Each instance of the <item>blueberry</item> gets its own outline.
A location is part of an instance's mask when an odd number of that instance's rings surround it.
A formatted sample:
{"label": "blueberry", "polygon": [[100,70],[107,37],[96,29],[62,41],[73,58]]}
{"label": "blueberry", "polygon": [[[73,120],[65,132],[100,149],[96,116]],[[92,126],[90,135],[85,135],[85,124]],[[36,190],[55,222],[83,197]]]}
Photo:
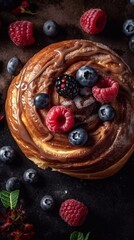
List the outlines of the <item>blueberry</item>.
{"label": "blueberry", "polygon": [[12,177],[8,179],[6,183],[6,190],[8,191],[12,191],[20,188],[20,182],[18,178],[16,177]]}
{"label": "blueberry", "polygon": [[0,148],[0,160],[5,163],[11,163],[15,158],[15,153],[14,149],[10,146],[4,146]]}
{"label": "blueberry", "polygon": [[112,120],[115,116],[115,112],[114,108],[110,105],[106,104],[107,105],[102,105],[99,110],[98,112],[99,118],[103,121],[108,121]]}
{"label": "blueberry", "polygon": [[38,175],[36,170],[34,169],[28,169],[24,172],[23,177],[23,178],[26,183],[31,183],[29,184],[34,183],[38,181]]}
{"label": "blueberry", "polygon": [[36,108],[43,109],[49,104],[49,95],[46,93],[40,93],[36,95],[34,99],[34,104]]}
{"label": "blueberry", "polygon": [[54,206],[54,200],[52,196],[50,195],[46,195],[41,199],[40,204],[40,205],[43,210],[51,210]]}
{"label": "blueberry", "polygon": [[77,71],[76,75],[76,79],[80,84],[82,86],[87,87],[91,87],[95,85],[98,79],[98,75],[95,69],[91,67],[87,66],[83,66]]}
{"label": "blueberry", "polygon": [[45,34],[46,35],[49,37],[53,37],[56,36],[59,32],[59,25],[53,20],[48,20],[44,23],[43,27],[43,31]]}
{"label": "blueberry", "polygon": [[88,133],[84,130],[86,129],[80,128],[78,128],[74,130],[69,133],[68,137],[71,144],[81,146],[85,144],[87,142],[88,138]]}
{"label": "blueberry", "polygon": [[134,5],[134,0],[130,0],[130,4]]}
{"label": "blueberry", "polygon": [[7,71],[12,75],[16,75],[14,76],[18,75],[22,68],[22,64],[19,58],[15,57],[12,57],[8,62],[7,67]]}
{"label": "blueberry", "polygon": [[129,48],[133,53],[134,51],[134,35],[130,38],[129,43]]}
{"label": "blueberry", "polygon": [[125,35],[130,36],[134,34],[134,19],[129,19],[125,21],[123,25],[123,31]]}

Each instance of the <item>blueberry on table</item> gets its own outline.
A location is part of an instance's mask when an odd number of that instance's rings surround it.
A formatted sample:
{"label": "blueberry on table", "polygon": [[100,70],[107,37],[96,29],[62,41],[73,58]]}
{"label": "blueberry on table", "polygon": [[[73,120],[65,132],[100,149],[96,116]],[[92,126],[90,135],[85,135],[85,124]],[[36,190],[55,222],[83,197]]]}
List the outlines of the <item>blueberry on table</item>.
{"label": "blueberry on table", "polygon": [[8,191],[12,191],[20,188],[20,182],[18,178],[16,177],[12,177],[8,179],[6,183],[6,190]]}
{"label": "blueberry on table", "polygon": [[130,0],[130,4],[133,5],[134,5],[134,0]]}
{"label": "blueberry on table", "polygon": [[53,20],[48,20],[44,23],[43,27],[43,31],[45,35],[49,37],[53,37],[57,35],[58,35],[59,31],[59,25]]}
{"label": "blueberry on table", "polygon": [[129,43],[129,48],[133,53],[134,51],[134,35],[130,38]]}
{"label": "blueberry on table", "polygon": [[11,163],[15,158],[15,150],[10,146],[4,146],[0,148],[0,161],[2,161],[4,163]]}
{"label": "blueberry on table", "polygon": [[112,120],[115,116],[115,112],[114,108],[110,105],[106,104],[107,105],[102,105],[99,110],[98,112],[99,118],[103,121],[108,121]]}
{"label": "blueberry on table", "polygon": [[98,75],[95,69],[89,66],[83,66],[77,71],[76,76],[76,80],[78,81],[81,86],[87,87],[91,87],[95,85],[98,79]]}
{"label": "blueberry on table", "polygon": [[85,129],[81,128],[78,128],[70,132],[68,136],[69,140],[70,143],[74,145],[82,146],[83,145],[87,142],[88,138],[88,134]]}
{"label": "blueberry on table", "polygon": [[34,183],[38,181],[38,175],[36,170],[34,169],[28,169],[24,172],[23,177],[23,178],[26,183],[30,183],[30,184]]}
{"label": "blueberry on table", "polygon": [[51,210],[54,206],[54,200],[52,196],[50,195],[46,195],[41,199],[40,204],[40,205],[43,210]]}
{"label": "blueberry on table", "polygon": [[34,98],[34,104],[36,108],[40,109],[44,109],[49,103],[49,95],[46,93],[41,93],[37,94]]}
{"label": "blueberry on table", "polygon": [[123,31],[125,35],[130,36],[134,34],[134,19],[129,19],[125,21],[123,25]]}
{"label": "blueberry on table", "polygon": [[22,64],[19,58],[17,57],[13,57],[8,61],[7,66],[7,70],[10,74],[15,76],[18,75],[22,68]]}

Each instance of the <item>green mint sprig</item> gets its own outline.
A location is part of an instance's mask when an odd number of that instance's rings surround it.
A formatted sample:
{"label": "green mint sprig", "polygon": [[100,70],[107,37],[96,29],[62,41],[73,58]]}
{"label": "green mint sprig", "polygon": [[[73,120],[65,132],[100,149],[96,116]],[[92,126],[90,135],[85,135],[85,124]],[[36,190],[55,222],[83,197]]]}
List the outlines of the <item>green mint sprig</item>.
{"label": "green mint sprig", "polygon": [[5,190],[0,191],[0,199],[2,203],[5,208],[10,208],[11,210],[15,208],[16,208],[19,198],[20,192],[20,190],[16,189],[18,190],[16,190],[9,192]]}
{"label": "green mint sprig", "polygon": [[80,232],[75,231],[73,232],[72,232],[70,236],[70,240],[91,240],[89,239],[90,233],[90,232],[87,233],[85,237],[84,238],[84,234]]}

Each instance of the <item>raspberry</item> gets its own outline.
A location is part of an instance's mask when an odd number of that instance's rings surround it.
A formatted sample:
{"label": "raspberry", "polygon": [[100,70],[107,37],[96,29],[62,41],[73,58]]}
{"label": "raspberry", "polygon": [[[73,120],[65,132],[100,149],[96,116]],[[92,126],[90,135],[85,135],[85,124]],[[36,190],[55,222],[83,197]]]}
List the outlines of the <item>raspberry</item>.
{"label": "raspberry", "polygon": [[88,213],[88,208],[82,203],[81,202],[74,199],[69,199],[65,201],[61,204],[61,206],[59,212],[59,214],[64,221],[68,223],[68,225],[73,226],[79,226],[83,224],[84,220],[85,220]]}
{"label": "raspberry", "polygon": [[93,96],[94,96],[96,100],[102,103],[108,103],[115,99],[115,97],[116,97],[118,93],[119,85],[116,81],[109,77],[104,77],[106,78],[101,78],[99,81],[92,89]]}
{"label": "raspberry", "polygon": [[63,74],[61,75],[57,78],[55,86],[56,86],[56,89],[59,95],[63,96],[64,98],[68,98],[73,99],[78,95],[79,91],[79,87],[78,83],[74,77],[66,74]]}
{"label": "raspberry", "polygon": [[89,34],[97,34],[101,32],[104,28],[106,24],[107,18],[106,13],[101,9],[91,9],[87,11],[81,16],[80,21],[80,25],[84,31],[88,33]]}
{"label": "raspberry", "polygon": [[70,109],[67,108],[63,106],[55,106],[51,108],[47,114],[46,119],[46,124],[49,130],[53,132],[67,132],[71,130],[74,125],[74,116]]}
{"label": "raspberry", "polygon": [[18,21],[11,23],[9,26],[9,28],[8,32],[11,39],[16,45],[21,47],[28,46],[34,43],[35,41],[35,39],[33,35],[33,23],[29,21]]}

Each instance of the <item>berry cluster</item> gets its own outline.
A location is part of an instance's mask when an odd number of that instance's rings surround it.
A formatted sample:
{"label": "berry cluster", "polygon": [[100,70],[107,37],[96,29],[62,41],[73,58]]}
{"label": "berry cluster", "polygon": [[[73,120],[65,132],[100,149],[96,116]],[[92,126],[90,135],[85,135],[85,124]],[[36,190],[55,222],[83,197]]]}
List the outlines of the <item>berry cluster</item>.
{"label": "berry cluster", "polygon": [[[8,29],[8,33],[10,38],[14,44],[20,47],[25,47],[31,45],[35,42],[34,31],[34,26],[33,22],[25,20],[20,20],[22,21],[17,21],[10,23]],[[29,9],[30,4],[29,3],[28,1],[15,1],[9,0],[5,1],[1,0],[0,3],[0,9],[8,10],[12,9],[12,13],[15,14],[15,15],[24,13],[29,14],[34,14]],[[51,38],[52,37],[56,37],[60,31],[60,27],[55,20],[47,20],[43,25],[43,31],[45,35]],[[0,28],[1,30],[2,23],[0,19]]]}
{"label": "berry cluster", "polygon": [[[12,22],[9,26],[9,35],[12,41],[18,46],[23,47],[28,46],[34,43],[35,42],[34,31],[33,23],[28,21],[25,21],[21,20],[23,21],[18,21]],[[97,34],[101,32],[105,27],[107,19],[107,16],[104,10],[100,9],[96,8],[98,9],[91,9],[87,11],[81,16],[80,21],[80,25],[84,31],[90,34]],[[15,0],[7,0],[5,1],[1,0],[0,3],[0,8],[6,10],[12,10],[12,13],[16,15],[27,13],[25,14],[33,14],[30,9],[30,5],[29,1]],[[45,35],[46,36],[51,37],[55,37],[59,34],[60,30],[60,28],[59,24],[55,21],[51,19],[48,19],[43,25],[43,31]]]}
{"label": "berry cluster", "polygon": [[[119,85],[117,82],[110,77],[100,77],[97,72],[93,67],[89,66],[83,66],[76,72],[76,76],[75,78],[69,75],[65,74],[60,75],[56,80],[55,86],[58,94],[64,98],[73,99],[79,94],[79,88],[87,87],[91,88],[93,96],[97,101],[103,104],[100,108],[98,112],[99,118],[103,121],[108,121],[112,120],[115,116],[115,111],[113,107],[109,103],[113,101],[116,97],[118,93]],[[46,125],[50,131],[62,133],[69,132],[68,138],[70,143],[73,145],[82,146],[88,141],[89,136],[85,129],[81,128],[77,128],[73,129],[74,128],[75,120],[74,116],[70,109],[64,106],[53,106],[47,113],[46,121]]]}
{"label": "berry cluster", "polygon": [[[13,22],[9,25],[8,32],[9,35],[11,40],[12,40],[14,44],[20,47],[25,47],[31,45],[35,42],[34,31],[34,25],[32,22],[28,21],[20,20],[22,21],[17,21]],[[55,37],[59,32],[60,28],[58,24],[54,21],[52,20],[48,20],[48,21],[44,23],[43,27],[43,31],[46,36],[51,37]],[[21,7],[21,11],[23,8],[24,7]],[[23,11],[24,13],[24,10]]]}
{"label": "berry cluster", "polygon": [[[10,233],[10,236],[14,237],[15,240],[17,240],[16,236],[17,232],[19,237],[18,239],[25,239],[25,234],[26,232],[29,236],[28,240],[30,240],[33,235],[34,235],[33,226],[31,225],[24,224],[25,216],[24,211],[23,212],[21,208],[18,208],[13,211],[9,211],[8,215],[1,220],[5,220],[1,229],[2,233],[5,235],[7,228],[9,229],[8,233]],[[79,226],[83,223],[87,216],[88,212],[88,208],[81,202],[74,199],[68,199],[62,203],[59,209],[59,214],[63,220],[69,224],[71,226]],[[3,163],[7,164],[11,163],[11,159],[13,160],[15,157],[15,152],[11,146],[3,146],[0,150],[0,159]],[[51,195],[47,194],[42,197],[40,201],[40,207],[45,211],[49,211],[53,209],[55,205],[55,201],[53,197]],[[39,179],[39,175],[35,169],[27,169],[23,175],[23,181],[29,184],[33,184],[36,183]],[[21,188],[20,180],[16,177],[12,177],[7,180],[6,185],[6,190],[11,193],[13,191]],[[12,220],[13,220],[16,215],[17,219],[17,222],[15,224],[21,226],[21,228],[10,232],[10,228],[13,229],[14,223]],[[1,214],[0,212],[0,216],[1,218]],[[20,237],[22,235],[23,238]]]}

